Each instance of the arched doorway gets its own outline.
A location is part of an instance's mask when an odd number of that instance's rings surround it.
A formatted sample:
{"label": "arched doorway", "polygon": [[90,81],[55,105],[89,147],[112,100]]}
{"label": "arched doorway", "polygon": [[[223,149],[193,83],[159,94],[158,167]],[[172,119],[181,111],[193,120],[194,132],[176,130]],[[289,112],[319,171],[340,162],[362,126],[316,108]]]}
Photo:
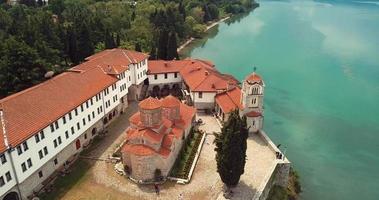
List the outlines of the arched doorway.
{"label": "arched doorway", "polygon": [[81,147],[81,143],[79,139],[77,139],[76,142],[76,150],[79,150]]}
{"label": "arched doorway", "polygon": [[11,192],[7,194],[3,199],[4,200],[19,200],[19,197],[17,193],[15,192]]}

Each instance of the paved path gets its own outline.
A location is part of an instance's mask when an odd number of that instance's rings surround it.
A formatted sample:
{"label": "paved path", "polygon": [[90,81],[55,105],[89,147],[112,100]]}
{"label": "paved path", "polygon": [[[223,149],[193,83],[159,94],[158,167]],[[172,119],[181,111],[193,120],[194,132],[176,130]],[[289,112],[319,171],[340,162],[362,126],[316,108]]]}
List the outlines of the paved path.
{"label": "paved path", "polygon": [[[137,185],[126,178],[117,174],[114,170],[114,164],[102,162],[90,161],[93,165],[88,172],[68,191],[61,195],[63,199],[161,199],[168,200],[177,199],[181,193],[184,199],[222,199],[222,183],[216,169],[215,154],[213,141],[214,139],[213,132],[220,132],[220,127],[216,120],[212,116],[202,115],[197,115],[205,123],[199,127],[207,133],[206,139],[191,181],[188,185],[181,185],[171,182],[167,182],[161,186],[161,192],[159,196],[155,194],[153,186],[143,186]],[[248,156],[244,174],[241,178],[240,184],[235,189],[235,194],[233,199],[251,199],[257,187],[265,174],[275,156],[258,136],[251,136],[248,141],[248,148],[247,152]],[[106,158],[113,153],[114,149],[120,144],[124,137],[123,132],[129,125],[128,117],[137,111],[137,103],[132,103],[129,107],[127,112],[119,117],[116,121],[111,124],[108,130],[109,134],[93,147],[91,152],[85,156],[100,158]]]}

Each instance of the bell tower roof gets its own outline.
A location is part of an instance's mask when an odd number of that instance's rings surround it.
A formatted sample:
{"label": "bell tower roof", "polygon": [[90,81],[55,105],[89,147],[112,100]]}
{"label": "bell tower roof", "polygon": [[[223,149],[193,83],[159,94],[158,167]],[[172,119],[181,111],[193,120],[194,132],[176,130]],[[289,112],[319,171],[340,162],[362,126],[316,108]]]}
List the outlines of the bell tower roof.
{"label": "bell tower roof", "polygon": [[262,78],[255,72],[253,72],[253,73],[247,76],[245,80],[250,83],[252,84],[257,83],[262,83]]}

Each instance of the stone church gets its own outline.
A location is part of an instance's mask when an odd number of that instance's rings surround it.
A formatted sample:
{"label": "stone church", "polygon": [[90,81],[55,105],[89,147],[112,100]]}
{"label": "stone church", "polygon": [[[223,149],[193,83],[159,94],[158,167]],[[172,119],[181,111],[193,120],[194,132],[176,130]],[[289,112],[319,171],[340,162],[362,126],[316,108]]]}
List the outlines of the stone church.
{"label": "stone church", "polygon": [[168,175],[186,138],[190,132],[190,130],[195,119],[196,109],[185,104],[180,101],[175,97],[170,95],[160,100],[150,97],[144,100],[139,103],[139,111],[129,118],[130,126],[126,131],[126,141],[121,150],[123,163],[130,175],[131,179],[139,183],[153,181],[157,173],[164,177]]}

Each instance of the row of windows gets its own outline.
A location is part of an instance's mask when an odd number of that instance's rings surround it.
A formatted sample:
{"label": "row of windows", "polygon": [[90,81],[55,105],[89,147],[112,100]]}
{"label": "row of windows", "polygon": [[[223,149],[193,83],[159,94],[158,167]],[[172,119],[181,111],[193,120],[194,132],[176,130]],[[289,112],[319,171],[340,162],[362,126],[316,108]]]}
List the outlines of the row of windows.
{"label": "row of windows", "polygon": [[18,146],[17,146],[16,150],[17,148],[18,155],[22,155],[21,154],[29,149],[28,146],[27,141],[24,142]]}
{"label": "row of windows", "polygon": [[22,163],[21,166],[23,172],[27,171],[27,169],[31,168],[33,165],[30,157],[29,159],[28,157],[27,161]]}
{"label": "row of windows", "polygon": [[45,138],[44,131],[42,130],[41,129],[40,133],[39,133],[35,135],[35,139],[36,143],[38,143]]}
{"label": "row of windows", "polygon": [[[174,74],[174,78],[177,78],[178,77],[178,73],[176,71]],[[165,79],[168,79],[168,73],[165,73],[164,76]],[[155,74],[154,77],[155,80],[159,79],[158,78],[158,74]]]}
{"label": "row of windows", "polygon": [[105,106],[107,109],[110,105],[110,101],[109,99],[106,103],[105,101]]}
{"label": "row of windows", "polygon": [[39,157],[41,160],[44,156],[48,155],[48,150],[46,146],[42,149],[40,151],[39,149],[38,155],[39,153]]}
{"label": "row of windows", "polygon": [[145,66],[146,61],[145,60],[141,61],[143,62],[137,63],[137,69],[141,68],[144,64]]}
{"label": "row of windows", "polygon": [[114,96],[113,97],[113,102],[116,102],[118,100],[118,96],[116,95]]}
{"label": "row of windows", "polygon": [[127,89],[126,83],[125,83],[120,86],[120,90],[121,92],[125,90],[126,89]]}
{"label": "row of windows", "polygon": [[[6,172],[5,176],[6,178],[7,183],[8,182],[12,180],[12,178],[9,170],[8,172]],[[5,185],[5,181],[3,176],[0,176],[0,187],[4,186]]]}
{"label": "row of windows", "polygon": [[0,160],[1,164],[5,164],[7,161],[5,154],[0,154]]}

